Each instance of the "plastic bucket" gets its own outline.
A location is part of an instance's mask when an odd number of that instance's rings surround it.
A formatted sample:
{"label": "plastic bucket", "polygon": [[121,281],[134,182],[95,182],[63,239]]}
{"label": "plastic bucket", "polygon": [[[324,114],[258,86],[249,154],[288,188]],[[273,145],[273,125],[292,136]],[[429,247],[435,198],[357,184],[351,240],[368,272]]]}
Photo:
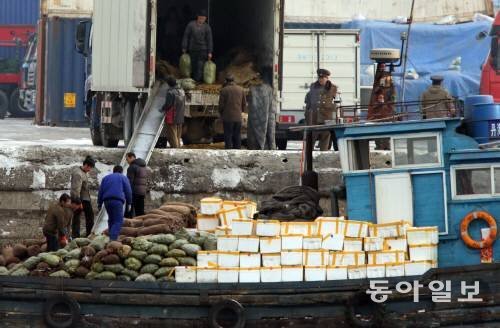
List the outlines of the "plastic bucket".
{"label": "plastic bucket", "polygon": [[469,135],[473,138],[480,144],[500,140],[500,104],[475,104],[471,116],[468,126]]}

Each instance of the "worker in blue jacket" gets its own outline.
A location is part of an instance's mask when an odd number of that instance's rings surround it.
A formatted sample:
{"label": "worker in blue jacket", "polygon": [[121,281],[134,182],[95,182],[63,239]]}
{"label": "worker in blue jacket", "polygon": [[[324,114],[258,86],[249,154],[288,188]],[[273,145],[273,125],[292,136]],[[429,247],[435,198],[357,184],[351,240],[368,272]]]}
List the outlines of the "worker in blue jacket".
{"label": "worker in blue jacket", "polygon": [[98,208],[101,210],[103,203],[108,214],[108,231],[110,240],[117,240],[123,224],[125,210],[124,205],[126,204],[127,213],[129,211],[132,203],[132,190],[128,178],[123,173],[123,168],[120,166],[115,166],[112,174],[105,176],[101,183],[98,195]]}

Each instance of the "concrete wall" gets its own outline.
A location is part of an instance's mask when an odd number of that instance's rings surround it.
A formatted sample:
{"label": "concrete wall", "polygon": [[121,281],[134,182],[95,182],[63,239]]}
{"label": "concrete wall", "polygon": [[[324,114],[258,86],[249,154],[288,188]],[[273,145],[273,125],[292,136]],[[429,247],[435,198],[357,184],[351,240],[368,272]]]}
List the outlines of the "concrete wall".
{"label": "concrete wall", "polygon": [[[266,199],[284,187],[298,184],[301,152],[270,152],[199,150],[159,150],[154,153],[150,162],[149,194],[146,201],[146,207],[151,209],[168,200],[189,202],[198,206],[201,198],[211,195],[217,195],[230,199],[239,199],[248,198],[259,202]],[[28,238],[40,237],[45,211],[50,202],[56,200],[59,195],[69,189],[71,167],[78,166],[86,155],[91,155],[99,161],[92,175],[92,184],[95,197],[99,180],[109,172],[115,164],[119,162],[123,153],[122,149],[114,150],[99,148],[80,148],[76,150],[71,148],[35,147],[1,147],[0,152],[0,244],[9,243]],[[320,177],[320,190],[323,197],[320,205],[330,214],[329,189],[341,183],[339,157],[333,152],[315,154],[315,165]]]}

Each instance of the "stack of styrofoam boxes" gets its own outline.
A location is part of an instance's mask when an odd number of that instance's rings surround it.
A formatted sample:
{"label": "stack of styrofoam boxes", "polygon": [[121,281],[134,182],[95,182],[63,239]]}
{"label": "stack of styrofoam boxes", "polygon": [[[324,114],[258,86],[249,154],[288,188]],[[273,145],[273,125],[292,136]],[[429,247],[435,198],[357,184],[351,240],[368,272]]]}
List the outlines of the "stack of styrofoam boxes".
{"label": "stack of styrofoam boxes", "polygon": [[437,267],[438,255],[438,248],[439,236],[438,227],[415,227],[411,228],[408,228],[406,232],[409,251],[409,257],[410,261],[405,262],[405,272],[407,276],[421,275],[430,269]]}

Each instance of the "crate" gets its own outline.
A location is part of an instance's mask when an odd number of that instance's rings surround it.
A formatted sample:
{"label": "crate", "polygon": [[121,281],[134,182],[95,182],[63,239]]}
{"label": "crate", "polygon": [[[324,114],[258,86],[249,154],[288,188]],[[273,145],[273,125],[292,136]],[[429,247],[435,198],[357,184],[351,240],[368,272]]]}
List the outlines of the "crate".
{"label": "crate", "polygon": [[261,254],[257,253],[240,253],[239,264],[240,268],[244,268],[259,267],[261,266]]}
{"label": "crate", "polygon": [[218,254],[218,262],[217,262],[219,267],[239,267],[239,252],[225,252],[219,251]]}
{"label": "crate", "polygon": [[389,250],[391,251],[384,251],[368,252],[367,255],[368,260],[368,264],[377,264],[398,263],[404,263],[405,259],[405,252],[401,251],[395,251]]}
{"label": "crate", "polygon": [[175,268],[175,279],[177,283],[196,283],[197,277],[197,272],[196,267],[188,266],[178,266],[176,267]]}
{"label": "crate", "polygon": [[219,220],[217,216],[215,215],[204,215],[202,214],[196,218],[197,226],[196,225],[197,230],[201,231],[214,232],[219,226]]}
{"label": "crate", "polygon": [[339,218],[334,218],[320,217],[315,220],[317,227],[317,234],[325,236],[332,234],[341,235],[345,236],[346,220]]}
{"label": "crate", "polygon": [[372,224],[369,228],[370,236],[375,237],[391,238],[400,237],[406,237],[406,232],[408,227],[410,227],[409,223],[405,221],[397,221],[395,222],[379,224]]}
{"label": "crate", "polygon": [[318,236],[309,236],[303,237],[303,247],[301,247],[305,250],[317,250],[322,248],[322,236]]}
{"label": "crate", "polygon": [[200,213],[204,215],[214,215],[219,211],[222,209],[222,205],[223,203],[222,199],[213,197],[209,197],[211,198],[205,198],[200,201]]}
{"label": "crate", "polygon": [[329,254],[328,250],[303,250],[303,261],[302,263],[306,266],[325,266],[329,264]]}
{"label": "crate", "polygon": [[260,270],[261,282],[266,283],[271,283],[282,282],[282,269],[281,265],[276,267],[264,267],[260,268]]}
{"label": "crate", "polygon": [[238,245],[239,237],[237,236],[218,236],[217,239],[217,249],[218,251],[231,252],[238,251]]}
{"label": "crate", "polygon": [[438,244],[439,240],[439,236],[438,227],[412,227],[407,229],[407,239],[408,245],[413,246],[432,244]]}
{"label": "crate", "polygon": [[217,283],[218,279],[218,272],[217,268],[213,267],[204,268],[200,267],[198,267],[196,271],[196,275],[197,283]]}
{"label": "crate", "polygon": [[346,251],[363,251],[363,238],[351,238],[348,237],[344,238],[343,246],[343,250]]}
{"label": "crate", "polygon": [[297,266],[282,266],[282,281],[285,282],[299,282],[304,280],[304,270],[303,266],[299,265]]}
{"label": "crate", "polygon": [[282,238],[280,237],[260,237],[260,251],[262,254],[271,253],[277,253],[281,252],[282,248]]}
{"label": "crate", "polygon": [[365,265],[360,265],[356,266],[348,266],[348,270],[347,268],[348,274],[348,279],[366,279],[367,277],[367,266]]}
{"label": "crate", "polygon": [[312,236],[316,234],[316,228],[317,230],[316,223],[314,222],[298,222],[292,221],[294,222],[281,222],[281,235],[292,235],[296,234],[304,236]]}
{"label": "crate", "polygon": [[347,266],[327,266],[327,274],[326,279],[329,280],[344,280],[348,279],[347,268]]}
{"label": "crate", "polygon": [[219,267],[217,270],[217,282],[220,283],[238,283],[239,281],[239,270],[241,269],[237,268],[229,267],[230,268]]}
{"label": "crate", "polygon": [[305,281],[325,281],[326,279],[326,270],[327,272],[326,266],[305,266],[304,269],[304,275]]}
{"label": "crate", "polygon": [[281,253],[271,253],[267,254],[261,254],[262,262],[262,266],[265,267],[277,267],[281,266]]}
{"label": "crate", "polygon": [[218,264],[218,255],[217,251],[198,251],[197,256],[197,266],[200,267],[216,267]]}
{"label": "crate", "polygon": [[335,266],[354,266],[359,265],[366,264],[366,257],[364,252],[347,252],[341,251],[343,252],[330,252],[330,259],[329,264]]}
{"label": "crate", "polygon": [[239,282],[242,283],[259,283],[261,278],[260,271],[260,267],[254,267],[252,268],[240,268],[239,271]]}
{"label": "crate", "polygon": [[302,265],[303,263],[303,252],[302,248],[297,250],[282,250],[281,253],[281,265],[283,266],[287,266]]}
{"label": "crate", "polygon": [[280,221],[276,220],[257,220],[256,227],[256,233],[258,236],[267,237],[272,237],[279,236],[280,234],[281,226]]}
{"label": "crate", "polygon": [[259,246],[260,240],[258,236],[241,236],[239,237],[238,246],[238,251],[243,252],[251,252],[255,253],[259,252]]}
{"label": "crate", "polygon": [[299,234],[293,234],[289,235],[283,235],[281,236],[282,246],[281,245],[282,250],[302,249],[303,245],[303,236]]}
{"label": "crate", "polygon": [[384,247],[385,239],[381,237],[365,237],[364,240],[364,250],[367,251],[380,251],[384,250]]}
{"label": "crate", "polygon": [[236,236],[249,236],[254,235],[255,231],[255,221],[250,219],[233,219],[231,224],[232,234]]}

